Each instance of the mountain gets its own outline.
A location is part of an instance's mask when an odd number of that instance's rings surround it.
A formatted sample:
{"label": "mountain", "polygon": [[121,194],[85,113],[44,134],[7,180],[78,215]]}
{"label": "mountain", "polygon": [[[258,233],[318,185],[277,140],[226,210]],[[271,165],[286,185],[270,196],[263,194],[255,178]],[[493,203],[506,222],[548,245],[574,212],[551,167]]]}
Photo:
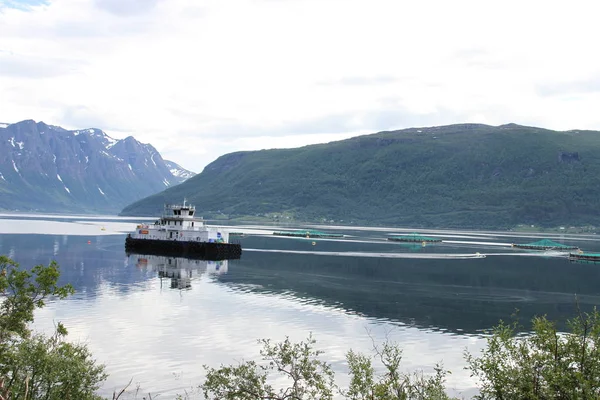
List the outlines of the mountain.
{"label": "mountain", "polygon": [[575,130],[563,132],[511,124],[499,126],[476,124],[460,124],[440,127],[415,128],[372,134],[341,141],[298,148],[240,152],[224,155],[206,167],[202,173],[177,186],[131,204],[122,211],[123,215],[154,215],[160,211],[163,203],[180,201],[185,197],[208,217],[245,217],[257,215],[310,221],[433,227],[506,228],[521,224],[534,224],[544,226],[600,224],[600,132]]}
{"label": "mountain", "polygon": [[181,179],[181,181],[184,181],[192,177],[197,174],[185,169],[176,163],[171,161],[165,160],[164,161],[164,162],[167,167],[173,176],[174,176]]}
{"label": "mountain", "polygon": [[0,210],[33,210],[42,212],[95,213],[116,213],[129,203],[177,184],[194,175],[173,162],[164,160],[153,146],[141,143],[131,136],[121,140],[113,139],[100,129],[70,130],[30,120],[0,126]]}

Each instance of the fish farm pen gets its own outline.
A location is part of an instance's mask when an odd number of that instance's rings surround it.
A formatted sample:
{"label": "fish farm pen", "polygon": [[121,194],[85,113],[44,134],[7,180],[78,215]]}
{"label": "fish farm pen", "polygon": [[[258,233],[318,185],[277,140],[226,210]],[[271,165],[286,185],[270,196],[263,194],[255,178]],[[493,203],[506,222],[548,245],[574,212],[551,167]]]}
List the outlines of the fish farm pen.
{"label": "fish farm pen", "polygon": [[580,252],[582,253],[570,253],[569,256],[569,260],[573,261],[590,262],[600,262],[600,253],[586,253]]}
{"label": "fish farm pen", "polygon": [[426,243],[435,243],[443,241],[438,238],[434,238],[430,237],[422,236],[416,233],[411,233],[413,234],[398,236],[394,236],[388,237],[388,240],[391,241],[403,242],[414,243],[418,242],[421,243],[425,242]]}
{"label": "fish farm pen", "polygon": [[280,236],[294,237],[315,238],[341,238],[345,235],[341,234],[331,233],[313,230],[297,230],[295,231],[283,231],[273,232],[273,235]]}
{"label": "fish farm pen", "polygon": [[539,241],[531,243],[525,244],[512,244],[512,247],[523,249],[536,250],[578,250],[580,247],[561,244],[548,239],[544,239]]}

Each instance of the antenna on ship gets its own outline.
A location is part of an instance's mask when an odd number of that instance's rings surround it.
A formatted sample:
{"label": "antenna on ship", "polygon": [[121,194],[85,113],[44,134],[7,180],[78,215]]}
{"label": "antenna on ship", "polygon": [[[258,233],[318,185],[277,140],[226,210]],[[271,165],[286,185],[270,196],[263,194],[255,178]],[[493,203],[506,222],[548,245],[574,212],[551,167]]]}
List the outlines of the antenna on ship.
{"label": "antenna on ship", "polygon": [[186,199],[184,196],[183,205],[185,208]]}

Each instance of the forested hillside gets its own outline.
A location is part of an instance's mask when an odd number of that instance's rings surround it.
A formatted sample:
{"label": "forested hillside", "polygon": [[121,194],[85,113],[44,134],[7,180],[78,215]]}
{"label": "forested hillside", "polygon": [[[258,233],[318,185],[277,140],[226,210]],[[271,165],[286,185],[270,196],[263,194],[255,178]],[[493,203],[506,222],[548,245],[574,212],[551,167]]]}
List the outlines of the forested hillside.
{"label": "forested hillside", "polygon": [[221,157],[206,167],[202,173],[178,185],[129,205],[121,213],[125,215],[157,215],[162,209],[163,203],[181,202],[184,197],[198,208],[205,217],[238,217],[268,214],[286,215],[302,221],[329,221],[366,224],[397,224],[414,226],[507,228],[520,224],[534,224],[545,226],[600,224],[600,131],[575,131],[561,132],[510,124],[496,127],[478,124],[461,124],[448,126],[410,129],[373,134],[336,142],[293,149],[268,150],[232,153]]}

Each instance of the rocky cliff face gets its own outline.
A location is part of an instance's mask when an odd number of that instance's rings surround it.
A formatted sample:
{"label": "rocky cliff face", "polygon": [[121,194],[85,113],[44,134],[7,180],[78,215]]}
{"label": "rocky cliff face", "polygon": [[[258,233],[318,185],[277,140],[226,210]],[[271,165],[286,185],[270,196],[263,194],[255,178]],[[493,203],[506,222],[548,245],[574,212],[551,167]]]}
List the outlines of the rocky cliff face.
{"label": "rocky cliff face", "polygon": [[91,212],[116,213],[127,204],[177,184],[194,175],[173,162],[164,160],[153,146],[141,143],[131,136],[117,141],[96,128],[71,131],[31,120],[27,120],[14,124],[0,125],[0,209],[25,211],[85,213]]}

